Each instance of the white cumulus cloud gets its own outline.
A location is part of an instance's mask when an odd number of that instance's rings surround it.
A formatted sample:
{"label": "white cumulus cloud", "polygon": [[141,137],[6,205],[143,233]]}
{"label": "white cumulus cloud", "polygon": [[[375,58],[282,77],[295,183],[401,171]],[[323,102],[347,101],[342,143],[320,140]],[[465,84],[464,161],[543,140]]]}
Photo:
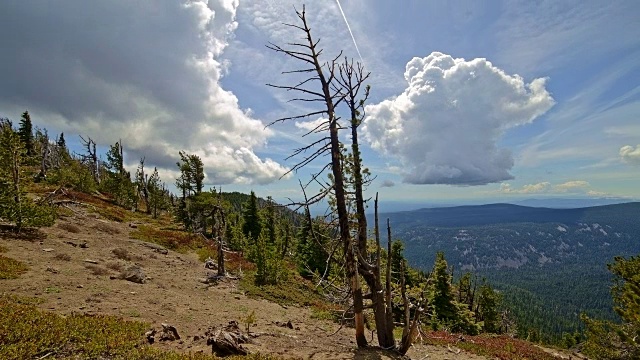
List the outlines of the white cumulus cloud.
{"label": "white cumulus cloud", "polygon": [[620,148],[619,153],[623,161],[633,164],[640,165],[640,144],[639,144],[634,148],[633,146],[627,145]]}
{"label": "white cumulus cloud", "polygon": [[468,61],[435,51],[425,58],[414,58],[406,64],[405,79],[408,85],[404,92],[398,96],[366,107],[367,116],[363,128],[365,137],[373,148],[386,154],[398,158],[404,167],[404,181],[409,183],[426,184],[479,185],[513,179],[509,171],[515,163],[509,150],[497,147],[497,143],[507,129],[530,123],[553,106],[554,100],[545,88],[545,79],[539,78],[527,83],[520,76],[507,74],[485,59],[479,58]]}
{"label": "white cumulus cloud", "polygon": [[130,162],[134,164],[140,156],[146,156],[148,165],[174,171],[180,149],[203,157],[208,183],[267,183],[280,177],[287,169],[270,159],[260,159],[254,152],[264,146],[271,133],[260,120],[252,117],[249,110],[241,109],[234,94],[222,88],[219,84],[227,66],[220,58],[237,26],[235,18],[239,0],[191,0],[146,2],[119,0],[97,2],[77,0],[67,0],[54,3],[31,0],[0,2],[0,45],[5,56],[0,56],[0,109],[16,113],[29,109],[35,124],[60,131],[90,136],[102,146],[122,139]]}

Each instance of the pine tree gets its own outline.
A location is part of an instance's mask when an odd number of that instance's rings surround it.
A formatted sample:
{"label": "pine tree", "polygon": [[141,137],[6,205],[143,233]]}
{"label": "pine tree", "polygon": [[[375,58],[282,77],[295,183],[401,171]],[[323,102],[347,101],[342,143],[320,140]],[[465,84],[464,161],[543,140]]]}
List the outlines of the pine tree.
{"label": "pine tree", "polygon": [[55,213],[50,207],[38,205],[26,195],[24,188],[24,183],[25,179],[23,163],[26,155],[26,150],[22,141],[18,133],[14,132],[11,127],[3,124],[0,129],[0,218],[15,223],[18,232],[25,226],[47,226],[52,225],[55,219]]}
{"label": "pine tree", "polygon": [[18,131],[19,137],[23,144],[26,151],[26,156],[30,156],[34,155],[34,139],[32,122],[28,111],[25,111],[22,115]]}
{"label": "pine tree", "polygon": [[153,218],[158,218],[158,212],[165,209],[167,205],[166,195],[166,191],[161,183],[160,177],[158,173],[157,168],[154,167],[154,171],[147,181],[147,188],[149,196],[149,208],[151,212]]}
{"label": "pine tree", "polygon": [[57,140],[57,146],[61,149],[67,150],[66,149],[66,141],[64,137],[64,133],[60,133],[60,134]]}
{"label": "pine tree", "polygon": [[254,192],[251,191],[249,200],[246,204],[243,212],[243,216],[244,222],[242,230],[246,238],[253,243],[255,243],[260,235],[262,231],[262,227],[259,215],[258,205],[257,198]]}
{"label": "pine tree", "polygon": [[276,227],[275,204],[270,196],[267,197],[267,206],[263,210],[263,224],[260,226],[266,231],[267,241],[270,246],[276,246],[277,240]]}
{"label": "pine tree", "polygon": [[315,225],[308,219],[310,218],[308,209],[306,209],[304,220],[297,234],[297,244],[296,251],[298,267],[298,271],[302,277],[311,278],[315,272],[323,274],[326,268],[326,262],[327,254],[323,247],[324,237],[318,235],[314,237],[313,233],[319,234],[319,228],[315,231],[311,227]]}
{"label": "pine tree", "polygon": [[433,272],[433,282],[431,287],[432,299],[431,304],[432,302],[435,318],[441,321],[449,321],[455,319],[456,315],[456,308],[454,304],[454,298],[451,283],[451,276],[448,270],[448,265],[445,259],[443,252],[437,252]]}
{"label": "pine tree", "polygon": [[455,299],[452,286],[452,277],[448,270],[448,265],[442,252],[437,252],[436,259],[432,274],[433,282],[431,285],[431,303],[433,310],[432,327],[437,328],[441,326],[447,326],[453,332],[460,332],[472,335],[477,334],[480,330],[480,326],[474,322],[474,313],[469,309],[467,304],[457,302]]}
{"label": "pine tree", "polygon": [[113,145],[112,145],[106,155],[107,159],[105,166],[107,170],[107,176],[101,185],[103,189],[111,194],[118,205],[128,207],[133,207],[137,202],[137,197],[134,185],[131,180],[130,174],[124,168],[124,161],[123,150],[121,142],[117,142]]}
{"label": "pine tree", "polygon": [[476,314],[479,320],[483,322],[483,330],[492,333],[498,333],[500,329],[499,307],[501,299],[499,294],[493,290],[494,289],[485,282],[480,286],[478,300],[478,313]]}
{"label": "pine tree", "polygon": [[622,257],[616,257],[613,263],[609,264],[608,269],[614,274],[614,285],[611,290],[614,303],[614,309],[622,320],[621,324],[604,321],[593,320],[583,314],[582,319],[586,325],[587,340],[585,344],[585,353],[596,359],[640,359],[640,255],[626,259]]}

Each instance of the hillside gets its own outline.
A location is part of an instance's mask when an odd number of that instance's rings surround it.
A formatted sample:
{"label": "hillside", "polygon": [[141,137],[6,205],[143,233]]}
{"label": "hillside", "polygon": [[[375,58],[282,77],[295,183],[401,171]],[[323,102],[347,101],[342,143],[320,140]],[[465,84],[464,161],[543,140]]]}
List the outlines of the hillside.
{"label": "hillside", "polygon": [[557,340],[563,332],[572,332],[580,329],[579,312],[584,312],[615,320],[609,292],[610,277],[605,266],[616,256],[630,256],[640,252],[640,225],[637,221],[640,210],[640,203],[631,203],[572,209],[535,208],[508,204],[422,209],[414,211],[382,214],[381,219],[390,218],[394,237],[403,240],[406,248],[405,254],[411,265],[427,270],[431,268],[436,251],[444,251],[448,260],[459,271],[472,271],[491,280],[494,285],[505,292],[508,301],[518,312],[519,304],[535,304],[519,312],[523,336],[532,327],[537,327],[547,334],[547,340]]}
{"label": "hillside", "polygon": [[[281,358],[328,359],[390,359],[396,356],[377,350],[356,350],[353,329],[323,319],[323,300],[305,287],[304,281],[292,280],[285,296],[272,289],[271,298],[281,296],[277,302],[265,300],[265,294],[242,279],[250,275],[251,264],[229,253],[229,268],[233,276],[213,284],[202,282],[212,271],[204,268],[202,261],[203,249],[193,248],[194,240],[174,230],[166,230],[167,223],[162,220],[153,220],[141,214],[131,213],[112,206],[102,200],[82,195],[80,201],[71,202],[60,210],[60,217],[53,227],[16,235],[5,225],[0,232],[1,264],[6,258],[21,263],[17,278],[0,278],[0,296],[3,306],[23,306],[27,301],[10,299],[31,299],[46,313],[89,317],[110,316],[141,323],[143,329],[160,328],[162,323],[173,325],[181,337],[179,341],[157,341],[150,347],[163,351],[209,354],[212,350],[206,343],[206,331],[214,326],[221,327],[234,320],[244,329],[251,313],[256,317],[250,328],[255,340],[245,347],[253,353],[271,354]],[[455,345],[460,339],[435,334],[428,344],[416,344],[408,354],[414,358],[449,359],[455,354],[456,359],[486,359],[463,351]],[[145,283],[136,283],[122,279],[120,274],[131,265],[137,265],[145,272]],[[22,325],[18,321],[12,325],[2,324],[0,334],[11,335],[11,328]],[[514,343],[515,348],[537,352],[529,343]],[[151,236],[155,242],[164,243],[168,248],[140,240]],[[55,330],[75,334],[83,329],[63,328]],[[65,354],[63,350],[52,350],[41,354]],[[127,339],[133,343],[140,343],[144,340],[140,333],[140,339]],[[46,330],[38,344],[42,343],[51,330]],[[38,331],[29,324],[30,331]],[[66,337],[63,333],[54,336]]]}

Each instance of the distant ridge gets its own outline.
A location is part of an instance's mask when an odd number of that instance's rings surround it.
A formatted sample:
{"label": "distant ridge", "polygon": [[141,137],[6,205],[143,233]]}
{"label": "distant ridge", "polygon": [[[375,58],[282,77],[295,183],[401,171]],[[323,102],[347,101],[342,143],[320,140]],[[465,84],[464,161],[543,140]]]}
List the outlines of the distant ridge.
{"label": "distant ridge", "polygon": [[635,201],[631,199],[617,198],[542,198],[535,198],[531,199],[527,199],[511,202],[513,204],[534,207],[561,208],[579,208],[596,206],[609,205],[633,202]]}
{"label": "distant ridge", "polygon": [[390,218],[392,225],[414,225],[452,227],[515,223],[566,223],[589,222],[593,219],[607,218],[613,223],[637,221],[640,211],[640,202],[632,202],[628,203],[565,209],[526,206],[502,203],[482,205],[472,205],[436,208],[425,208],[416,210],[381,214],[380,219]]}

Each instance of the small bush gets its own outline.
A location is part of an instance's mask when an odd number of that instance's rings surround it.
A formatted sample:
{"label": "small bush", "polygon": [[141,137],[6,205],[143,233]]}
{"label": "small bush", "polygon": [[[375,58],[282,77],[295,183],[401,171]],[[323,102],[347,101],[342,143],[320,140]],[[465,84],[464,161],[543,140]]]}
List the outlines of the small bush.
{"label": "small bush", "polygon": [[132,260],[132,258],[128,251],[126,249],[120,248],[115,248],[117,249],[113,249],[112,252],[116,257],[117,258],[121,260],[130,261]]}
{"label": "small bush", "polygon": [[8,251],[8,249],[6,247],[2,246],[0,246],[0,253],[4,253]]}
{"label": "small bush", "polygon": [[124,266],[122,264],[115,262],[110,262],[106,264],[106,267],[111,270],[119,272],[123,270]]}
{"label": "small bush", "polygon": [[108,224],[104,223],[98,223],[91,227],[94,229],[107,234],[112,235],[119,234],[120,230]]}
{"label": "small bush", "polygon": [[7,257],[0,255],[0,279],[4,280],[5,279],[15,279],[26,272],[28,269],[27,265],[17,260]]}
{"label": "small bush", "polygon": [[131,232],[130,236],[135,239],[158,244],[172,250],[180,252],[186,252],[206,245],[205,241],[201,237],[187,233],[183,231],[173,230],[160,230],[149,226],[141,225],[136,230]]}
{"label": "small bush", "polygon": [[98,276],[106,275],[110,273],[109,270],[106,269],[100,266],[92,264],[85,265],[85,267],[93,273],[91,274]]}

